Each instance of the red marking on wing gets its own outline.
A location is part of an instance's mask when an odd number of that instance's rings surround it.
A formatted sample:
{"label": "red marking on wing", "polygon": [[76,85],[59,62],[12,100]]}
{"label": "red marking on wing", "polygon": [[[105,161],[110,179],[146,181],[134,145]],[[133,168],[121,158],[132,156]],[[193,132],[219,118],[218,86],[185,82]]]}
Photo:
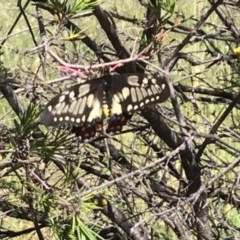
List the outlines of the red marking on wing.
{"label": "red marking on wing", "polygon": [[111,117],[108,121],[108,126],[106,130],[107,133],[112,132],[121,131],[122,128],[131,117],[133,115],[131,115],[127,113],[123,113],[120,115],[115,115]]}
{"label": "red marking on wing", "polygon": [[88,139],[94,137],[96,133],[102,131],[103,127],[103,125],[101,121],[97,121],[99,122],[88,123],[84,125],[80,126],[73,126],[71,130],[72,133],[76,134],[76,136],[80,136],[82,140]]}

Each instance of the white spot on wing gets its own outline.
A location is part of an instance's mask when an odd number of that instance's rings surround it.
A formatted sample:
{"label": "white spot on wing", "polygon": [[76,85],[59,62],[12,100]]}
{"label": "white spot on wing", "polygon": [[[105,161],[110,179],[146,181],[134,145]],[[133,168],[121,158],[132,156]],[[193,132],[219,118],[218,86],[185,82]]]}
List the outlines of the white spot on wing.
{"label": "white spot on wing", "polygon": [[69,119],[69,116],[65,116],[65,121],[69,121],[70,117]]}
{"label": "white spot on wing", "polygon": [[135,88],[132,87],[131,90],[132,101],[135,102],[137,102],[137,97],[136,93]]}
{"label": "white spot on wing", "polygon": [[69,94],[69,98],[72,102],[73,101],[76,99],[75,94],[74,90],[73,92],[72,90]]}
{"label": "white spot on wing", "polygon": [[130,85],[133,86],[139,86],[139,77],[136,75],[133,75],[129,76],[127,80]]}
{"label": "white spot on wing", "polygon": [[77,103],[75,106],[73,112],[72,110],[72,114],[77,115],[78,114],[78,110],[81,104],[81,100],[79,99],[78,98]]}
{"label": "white spot on wing", "polygon": [[122,89],[122,94],[124,99],[126,99],[128,96],[129,98],[130,92],[129,88],[125,87]]}
{"label": "white spot on wing", "polygon": [[49,105],[47,109],[48,109],[49,113],[50,112],[52,111],[52,105]]}
{"label": "white spot on wing", "polygon": [[120,103],[120,101],[119,97],[115,94],[113,97],[113,101],[117,101],[115,102]]}
{"label": "white spot on wing", "polygon": [[143,88],[141,89],[143,97],[144,98],[148,97],[147,96],[147,92],[145,88]]}
{"label": "white spot on wing", "polygon": [[88,97],[87,105],[89,108],[92,107],[93,102],[94,98],[94,94],[89,94]]}
{"label": "white spot on wing", "polygon": [[69,114],[70,113],[74,112],[74,110],[76,106],[77,101],[76,100],[72,102],[68,110]]}
{"label": "white spot on wing", "polygon": [[[60,115],[62,112],[65,106],[65,102],[60,103],[60,105],[58,103],[56,107],[56,113],[57,115]],[[57,107],[58,106],[58,108]],[[58,105],[59,105],[59,106]]]}
{"label": "white spot on wing", "polygon": [[65,100],[65,95],[61,95],[58,100],[60,104],[61,103]]}
{"label": "white spot on wing", "polygon": [[147,90],[149,97],[153,94],[150,88],[147,89]]}
{"label": "white spot on wing", "polygon": [[57,112],[58,109],[61,105],[61,103],[59,103],[56,105],[55,106],[52,110],[52,114],[54,115],[58,113]]}
{"label": "white spot on wing", "polygon": [[156,84],[157,82],[158,81],[154,78],[151,79],[151,80],[153,84]]}
{"label": "white spot on wing", "polygon": [[77,114],[80,115],[83,113],[86,108],[87,97],[86,96],[82,98],[81,101],[79,100],[81,103],[78,110],[78,112],[76,108],[76,113],[75,115],[77,115]]}
{"label": "white spot on wing", "polygon": [[76,121],[78,123],[80,123],[80,118],[77,118]]}
{"label": "white spot on wing", "polygon": [[115,95],[113,98],[111,109],[111,115],[118,114],[118,115],[122,113],[122,107],[120,99]]}
{"label": "white spot on wing", "polygon": [[69,106],[67,103],[66,105],[62,111],[62,114],[66,114],[68,112]]}
{"label": "white spot on wing", "polygon": [[90,83],[86,83],[79,86],[79,91],[78,98],[80,98],[88,94],[90,90]]}
{"label": "white spot on wing", "polygon": [[148,82],[149,82],[147,78],[144,78],[143,81],[144,84],[148,84]]}
{"label": "white spot on wing", "polygon": [[116,94],[119,99],[119,101],[123,101],[124,99],[124,98],[121,92],[117,92]]}
{"label": "white spot on wing", "polygon": [[163,89],[165,89],[166,85],[164,84],[162,84],[161,87]]}
{"label": "white spot on wing", "polygon": [[136,90],[136,91],[139,103],[142,99],[143,99],[141,91],[138,87]]}
{"label": "white spot on wing", "polygon": [[133,107],[130,103],[127,107],[127,111],[130,111],[128,112],[132,111]]}
{"label": "white spot on wing", "polygon": [[71,122],[75,122],[75,118],[71,117]]}
{"label": "white spot on wing", "polygon": [[[86,115],[84,115],[82,116],[82,122],[85,122],[86,121]],[[79,119],[80,120],[80,119]],[[80,121],[79,121],[80,122]]]}
{"label": "white spot on wing", "polygon": [[155,86],[154,85],[152,86],[151,87],[152,92],[156,95],[158,92]]}
{"label": "white spot on wing", "polygon": [[93,108],[90,113],[87,120],[88,122],[92,122],[95,119],[99,117],[100,119],[102,116],[102,107],[100,102],[96,97],[93,102]]}

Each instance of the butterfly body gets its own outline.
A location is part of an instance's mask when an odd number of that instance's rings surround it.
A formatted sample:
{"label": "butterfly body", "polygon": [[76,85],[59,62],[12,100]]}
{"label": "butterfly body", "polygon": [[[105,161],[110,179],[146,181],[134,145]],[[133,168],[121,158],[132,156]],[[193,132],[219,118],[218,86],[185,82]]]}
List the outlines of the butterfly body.
{"label": "butterfly body", "polygon": [[82,137],[82,139],[93,137],[96,132],[103,131],[103,123],[107,120],[106,132],[113,132],[120,131],[124,125],[134,112],[153,102],[164,102],[169,96],[169,88],[164,79],[150,77],[144,74],[124,74],[120,75],[108,75],[79,84],[73,86],[53,98],[47,105],[41,116],[42,123],[48,126],[69,126],[75,134]]}

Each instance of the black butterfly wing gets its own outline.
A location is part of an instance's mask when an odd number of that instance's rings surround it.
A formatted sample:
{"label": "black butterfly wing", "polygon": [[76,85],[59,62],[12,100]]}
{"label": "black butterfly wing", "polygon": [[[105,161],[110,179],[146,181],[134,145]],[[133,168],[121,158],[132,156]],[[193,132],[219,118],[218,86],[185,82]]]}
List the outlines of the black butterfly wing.
{"label": "black butterfly wing", "polygon": [[148,104],[155,102],[163,102],[169,97],[170,93],[167,83],[163,79],[151,77],[143,74],[122,74],[120,75],[109,75],[80,84],[74,86],[53,98],[47,105],[41,116],[42,123],[48,126],[60,126],[64,125],[70,127],[75,134],[82,137],[82,139],[89,138],[95,135],[96,131],[101,131],[103,127],[103,119],[107,117],[108,123],[107,132],[111,132],[120,131],[124,125],[134,112]]}
{"label": "black butterfly wing", "polygon": [[48,126],[67,126],[71,128],[73,133],[80,136],[84,139],[94,136],[96,132],[102,129],[102,104],[104,88],[104,78],[99,78],[79,84],[75,85],[58,95],[53,98],[47,105],[41,116],[41,122]]}
{"label": "black butterfly wing", "polygon": [[121,75],[114,75],[112,78],[111,88],[109,92],[111,100],[111,117],[108,122],[107,132],[113,132],[121,129],[128,119],[131,117],[132,113],[140,109],[149,104],[156,102],[161,102],[166,101],[170,94],[169,88],[166,82],[163,78],[157,78],[143,74],[123,74]]}

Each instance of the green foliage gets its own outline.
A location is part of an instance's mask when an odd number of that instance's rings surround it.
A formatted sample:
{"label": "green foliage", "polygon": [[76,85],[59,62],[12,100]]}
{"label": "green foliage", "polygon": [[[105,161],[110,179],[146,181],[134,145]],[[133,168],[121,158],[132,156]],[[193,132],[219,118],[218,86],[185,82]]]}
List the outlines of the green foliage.
{"label": "green foliage", "polygon": [[72,224],[71,225],[71,229],[69,235],[70,239],[72,240],[76,239],[89,240],[96,240],[96,234],[91,229],[86,226],[78,216],[73,216],[71,220]]}
{"label": "green foliage", "polygon": [[74,0],[74,1],[70,6],[69,4],[68,10],[69,8],[68,12],[72,13],[70,14],[75,14],[81,12],[88,11],[93,9],[97,6],[101,4],[104,1],[102,0]]}
{"label": "green foliage", "polygon": [[20,114],[19,120],[14,120],[14,122],[15,128],[17,132],[16,136],[20,139],[27,137],[32,131],[37,129],[39,125],[39,124],[38,120],[41,112],[38,106],[35,105],[30,103],[26,110],[22,116]]}
{"label": "green foliage", "polygon": [[[157,13],[160,13],[162,9],[163,10],[172,15],[174,13],[176,0],[161,0],[151,1],[149,0],[150,5],[156,10],[156,14]],[[156,15],[159,16],[158,14]]]}
{"label": "green foliage", "polygon": [[37,140],[35,149],[37,153],[45,162],[49,162],[54,160],[58,158],[58,154],[65,151],[65,148],[62,146],[68,146],[73,140],[73,136],[69,136],[69,134],[67,130],[63,131],[59,129],[53,135],[48,133],[51,133],[49,132],[45,133],[42,137]]}
{"label": "green foliage", "polygon": [[35,1],[36,3],[45,8],[53,10],[54,12],[59,14],[60,13],[64,15],[65,16],[70,17],[78,13],[82,13],[86,11],[90,11],[100,4],[103,1],[101,0],[75,0],[71,1],[65,0],[50,0],[45,3],[44,3],[41,1]]}
{"label": "green foliage", "polygon": [[149,0],[148,3],[151,8],[155,13],[158,18],[159,22],[163,24],[174,15],[176,0],[159,0],[153,1]]}

